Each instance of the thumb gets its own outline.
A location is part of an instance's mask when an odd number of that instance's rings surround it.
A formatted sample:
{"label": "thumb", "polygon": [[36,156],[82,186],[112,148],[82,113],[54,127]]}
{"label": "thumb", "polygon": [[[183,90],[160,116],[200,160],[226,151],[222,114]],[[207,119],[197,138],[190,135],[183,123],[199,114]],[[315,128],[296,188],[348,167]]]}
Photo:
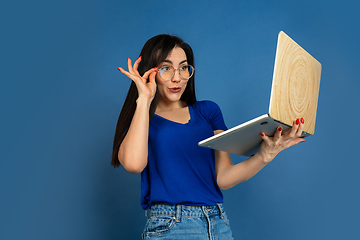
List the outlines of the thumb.
{"label": "thumb", "polygon": [[149,77],[149,82],[150,82],[156,85],[155,77],[157,73],[155,70],[153,73],[152,71]]}

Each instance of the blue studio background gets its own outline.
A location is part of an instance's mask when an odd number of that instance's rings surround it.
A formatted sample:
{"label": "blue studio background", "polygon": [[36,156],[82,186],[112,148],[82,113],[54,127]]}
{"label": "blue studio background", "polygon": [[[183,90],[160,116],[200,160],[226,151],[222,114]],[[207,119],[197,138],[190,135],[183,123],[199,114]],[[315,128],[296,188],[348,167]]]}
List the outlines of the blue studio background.
{"label": "blue studio background", "polygon": [[[299,240],[308,239],[359,239],[358,231],[360,208],[359,185],[358,120],[360,116],[358,104],[360,52],[358,27],[360,22],[355,1],[210,1],[103,1],[90,0],[36,1],[6,1],[0,9],[1,28],[0,147],[0,239],[139,239],[145,222],[143,211],[140,206],[140,175],[129,174],[121,167],[117,169],[110,167],[110,158],[116,122],[131,80],[122,75],[115,67],[126,66],[127,56],[135,60],[147,39],[161,33],[177,34],[193,47],[196,63],[196,87],[198,100],[210,99],[218,103],[222,110],[227,126],[231,127],[265,113],[268,109],[275,51],[278,31],[283,30],[322,63],[323,67],[315,135],[307,138],[305,142],[283,152],[270,164],[252,179],[224,192],[225,203],[235,239]],[[232,155],[234,163],[244,161],[244,157]]]}

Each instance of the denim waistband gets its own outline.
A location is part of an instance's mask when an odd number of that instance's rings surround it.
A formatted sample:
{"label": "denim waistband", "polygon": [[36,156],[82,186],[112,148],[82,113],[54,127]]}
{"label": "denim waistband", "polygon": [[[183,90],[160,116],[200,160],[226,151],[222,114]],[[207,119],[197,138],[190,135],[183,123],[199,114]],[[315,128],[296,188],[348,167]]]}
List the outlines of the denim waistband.
{"label": "denim waistband", "polygon": [[224,209],[222,203],[217,203],[216,205],[210,206],[195,206],[177,205],[173,206],[165,205],[154,205],[149,208],[150,209],[145,210],[145,214],[148,218],[149,217],[157,215],[168,216],[172,216],[176,218],[174,219],[180,219],[180,217],[208,217],[214,215],[218,215],[222,216],[224,212]]}

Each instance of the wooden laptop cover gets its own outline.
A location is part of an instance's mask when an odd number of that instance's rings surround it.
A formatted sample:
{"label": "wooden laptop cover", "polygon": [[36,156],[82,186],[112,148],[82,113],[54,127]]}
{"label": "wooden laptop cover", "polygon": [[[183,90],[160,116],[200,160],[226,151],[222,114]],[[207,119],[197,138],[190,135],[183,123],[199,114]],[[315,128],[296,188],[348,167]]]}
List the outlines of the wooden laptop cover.
{"label": "wooden laptop cover", "polygon": [[304,131],[310,134],[314,134],[318,99],[321,73],[321,64],[313,57],[282,31],[279,34],[278,39],[275,62],[272,86],[269,110],[270,116],[275,119],[290,126],[292,126],[294,120],[303,117],[305,121]]}

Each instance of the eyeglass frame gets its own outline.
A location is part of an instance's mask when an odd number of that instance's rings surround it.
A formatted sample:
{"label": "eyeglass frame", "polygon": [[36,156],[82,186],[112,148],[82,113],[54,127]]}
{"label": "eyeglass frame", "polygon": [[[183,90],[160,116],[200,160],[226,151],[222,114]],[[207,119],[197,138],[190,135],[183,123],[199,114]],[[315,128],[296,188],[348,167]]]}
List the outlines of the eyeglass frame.
{"label": "eyeglass frame", "polygon": [[[179,66],[180,67],[175,69],[173,66],[169,65],[164,65],[160,67],[155,71],[158,72],[160,77],[163,81],[167,81],[171,80],[174,76],[175,75],[175,71],[179,71],[179,75],[182,80],[189,80],[194,74],[195,69],[192,65],[188,64],[183,64]],[[162,78],[160,73],[159,73],[162,67],[165,67],[163,66],[171,67],[173,70],[171,77],[169,79],[165,80]],[[189,78],[185,78],[181,75],[180,70],[180,68],[183,66],[190,66],[192,69],[192,73],[190,77]]]}

